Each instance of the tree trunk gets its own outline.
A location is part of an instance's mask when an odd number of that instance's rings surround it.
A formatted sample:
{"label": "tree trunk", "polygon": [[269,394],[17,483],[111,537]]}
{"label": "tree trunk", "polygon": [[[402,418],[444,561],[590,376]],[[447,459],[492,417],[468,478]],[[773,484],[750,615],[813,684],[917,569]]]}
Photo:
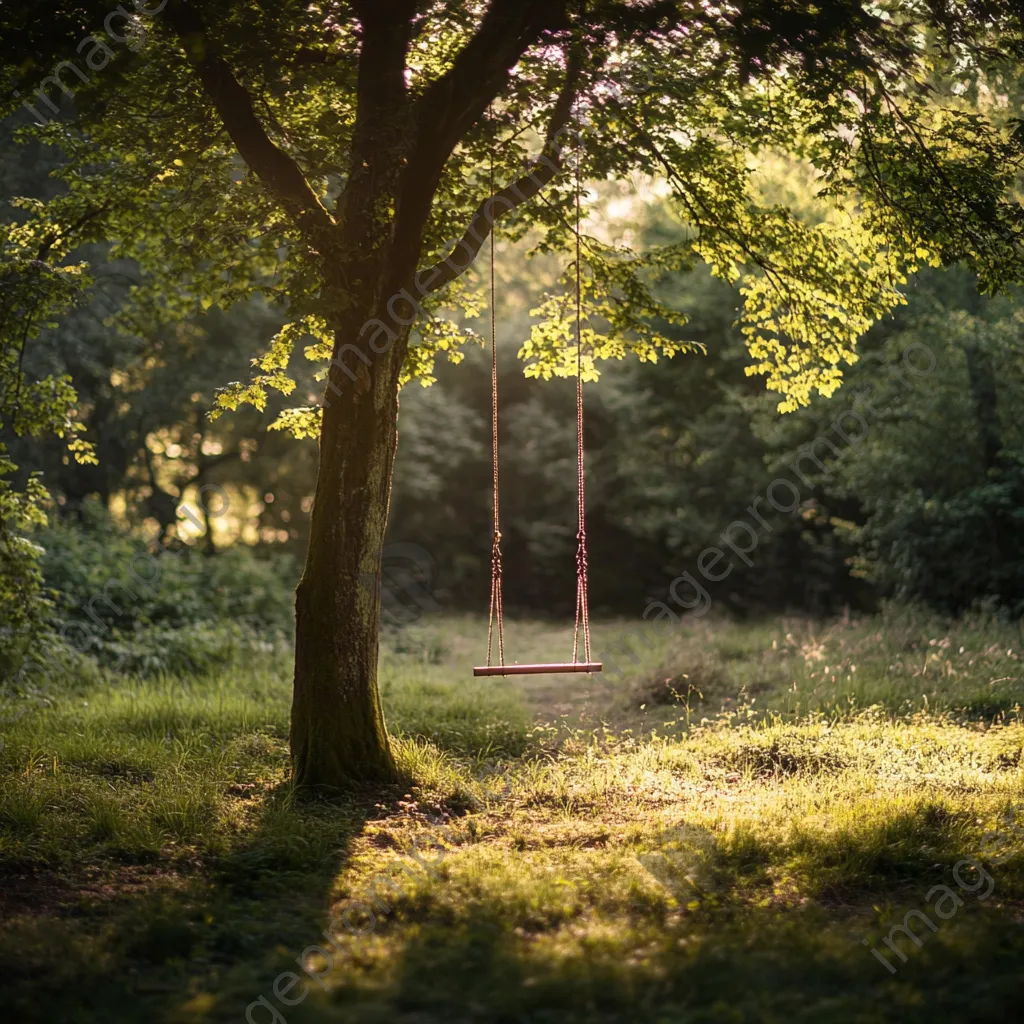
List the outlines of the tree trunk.
{"label": "tree trunk", "polygon": [[[397,439],[398,378],[405,347],[405,336],[383,354],[373,354],[359,335],[364,319],[353,318],[337,332],[336,357],[331,371],[321,430],[319,471],[306,566],[296,595],[296,651],[290,745],[296,786],[331,791],[360,783],[393,781],[397,774],[385,727],[377,686],[382,557]],[[365,353],[361,358],[347,343]]]}
{"label": "tree trunk", "polygon": [[967,368],[970,388],[975,410],[981,447],[982,464],[986,472],[999,468],[1002,445],[1002,431],[999,417],[996,375],[991,359],[982,342],[975,340],[963,345]]}

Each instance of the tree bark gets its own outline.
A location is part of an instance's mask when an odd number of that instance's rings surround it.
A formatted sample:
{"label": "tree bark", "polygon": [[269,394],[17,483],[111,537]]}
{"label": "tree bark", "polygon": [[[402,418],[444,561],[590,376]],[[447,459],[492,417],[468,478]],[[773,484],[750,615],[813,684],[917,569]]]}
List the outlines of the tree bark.
{"label": "tree bark", "polygon": [[[320,441],[320,461],[307,560],[296,598],[296,646],[291,738],[294,779],[298,788],[334,791],[356,784],[394,781],[397,776],[378,693],[377,680],[382,552],[389,509],[393,466],[397,442],[398,379],[407,339],[403,335],[384,354],[375,354],[358,335],[366,319],[354,317],[338,331],[336,350],[341,353],[332,366],[329,389],[334,398],[325,404]],[[362,358],[344,345],[352,345],[364,354]]]}

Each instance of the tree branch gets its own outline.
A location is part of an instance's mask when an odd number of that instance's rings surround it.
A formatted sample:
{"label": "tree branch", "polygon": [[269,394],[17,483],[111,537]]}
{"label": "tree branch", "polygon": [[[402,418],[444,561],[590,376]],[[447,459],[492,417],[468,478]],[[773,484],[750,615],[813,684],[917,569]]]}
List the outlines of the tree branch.
{"label": "tree branch", "polygon": [[475,212],[462,238],[444,258],[416,275],[416,288],[422,295],[439,290],[463,274],[474,262],[487,238],[491,235],[497,221],[541,192],[557,175],[563,167],[565,147],[558,142],[564,132],[570,120],[580,72],[578,56],[574,51],[570,56],[567,66],[566,78],[554,107],[541,154],[532,164],[528,173],[483,201]]}
{"label": "tree branch", "polygon": [[478,31],[460,51],[449,70],[429,86],[417,104],[415,118],[419,129],[413,161],[419,164],[431,159],[435,164],[422,166],[428,175],[435,170],[439,173],[454,148],[476,122],[505,83],[511,70],[523,54],[545,31],[568,26],[565,13],[566,0],[491,0]]}
{"label": "tree branch", "polygon": [[342,227],[348,260],[368,257],[380,243],[375,228],[380,209],[393,201],[407,143],[409,107],[405,74],[415,6],[414,0],[362,0],[352,5],[360,21],[361,35],[357,82],[358,102],[345,186],[338,203],[338,221]]}
{"label": "tree branch", "polygon": [[403,173],[395,220],[394,250],[398,257],[398,278],[413,273],[421,238],[444,167],[457,145],[484,114],[488,106],[507,84],[511,71],[524,52],[547,32],[567,25],[565,10],[567,0],[491,0],[478,30],[457,55],[450,69],[427,88],[412,110],[416,132]]}
{"label": "tree branch", "polygon": [[322,251],[328,245],[336,223],[311,187],[297,163],[272,141],[255,113],[252,99],[208,37],[195,8],[176,4],[166,13],[197,73],[206,94],[213,104],[227,132],[242,158],[260,179],[267,191],[280,205],[299,228],[311,246]]}

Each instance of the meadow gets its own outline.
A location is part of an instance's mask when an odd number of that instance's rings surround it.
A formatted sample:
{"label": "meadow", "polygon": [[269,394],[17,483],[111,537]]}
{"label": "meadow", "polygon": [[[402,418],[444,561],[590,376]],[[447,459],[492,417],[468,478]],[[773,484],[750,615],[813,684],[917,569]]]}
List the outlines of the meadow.
{"label": "meadow", "polygon": [[[287,736],[290,685],[286,650],[212,674],[137,679],[93,673],[4,724],[0,763],[0,986],[8,1019],[20,1022],[379,1022],[808,1021],[992,1021],[1018,1019],[1019,966],[1024,950],[1024,825],[1021,625],[981,613],[950,622],[913,608],[887,607],[879,616],[824,623],[795,618],[746,623],[695,621],[613,677],[471,678],[485,640],[485,624],[471,618],[429,618],[386,634],[380,684],[405,783],[332,801],[298,802],[288,783]],[[570,635],[544,622],[515,622],[507,641],[512,657],[534,661],[572,648]],[[629,626],[621,621],[597,626],[595,651]]]}

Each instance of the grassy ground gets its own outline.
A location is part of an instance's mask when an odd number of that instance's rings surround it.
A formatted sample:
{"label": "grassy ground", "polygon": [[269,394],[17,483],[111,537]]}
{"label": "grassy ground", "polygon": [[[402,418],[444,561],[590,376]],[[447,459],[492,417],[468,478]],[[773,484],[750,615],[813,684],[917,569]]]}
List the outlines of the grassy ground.
{"label": "grassy ground", "polygon": [[[894,611],[884,618],[828,626],[793,620],[742,626],[698,623],[624,665],[623,678],[550,677],[473,681],[469,667],[482,655],[482,624],[469,620],[430,620],[388,636],[381,683],[407,784],[329,804],[296,804],[287,782],[288,683],[281,665],[198,679],[93,682],[6,726],[0,764],[0,999],[12,1021],[37,1022],[417,1022],[991,1021],[1019,1019],[1019,964],[1024,951],[1024,822],[1021,630],[982,617],[952,625]],[[510,657],[566,660],[572,638],[548,626],[518,622],[509,632]],[[596,652],[622,632],[622,623],[598,628]],[[921,943],[896,930],[905,921]]]}

